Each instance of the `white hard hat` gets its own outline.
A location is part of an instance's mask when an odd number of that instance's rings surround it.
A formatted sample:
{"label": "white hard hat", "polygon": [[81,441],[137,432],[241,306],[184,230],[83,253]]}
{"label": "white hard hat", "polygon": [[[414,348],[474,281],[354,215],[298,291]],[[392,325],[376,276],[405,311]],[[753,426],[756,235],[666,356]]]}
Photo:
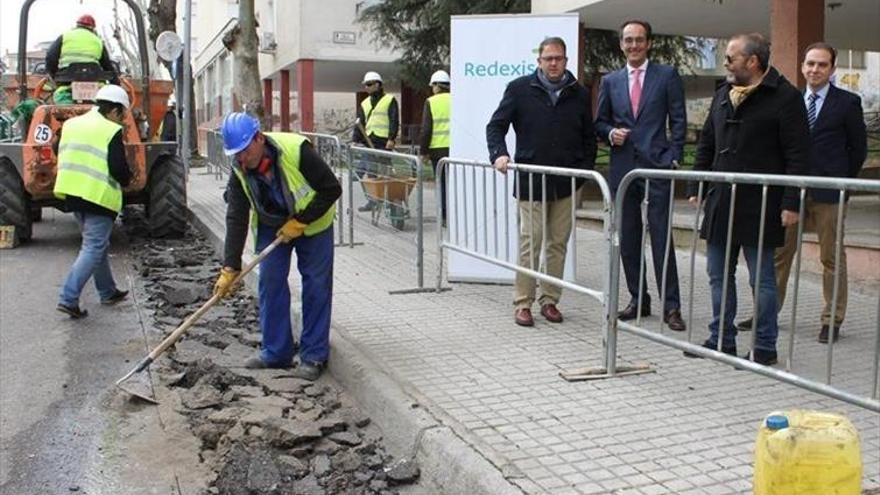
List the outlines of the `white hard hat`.
{"label": "white hard hat", "polygon": [[167,104],[169,106],[176,106],[176,99],[174,95],[175,94],[171,94],[168,99]]}
{"label": "white hard hat", "polygon": [[438,70],[432,74],[429,84],[450,84],[450,76],[446,71],[442,70]]}
{"label": "white hard hat", "polygon": [[383,82],[381,75],[377,72],[373,71],[369,71],[364,74],[362,84],[374,81]]}
{"label": "white hard hat", "polygon": [[106,101],[120,104],[129,110],[130,105],[130,101],[127,93],[121,86],[109,84],[100,88],[96,94],[95,99],[97,101]]}

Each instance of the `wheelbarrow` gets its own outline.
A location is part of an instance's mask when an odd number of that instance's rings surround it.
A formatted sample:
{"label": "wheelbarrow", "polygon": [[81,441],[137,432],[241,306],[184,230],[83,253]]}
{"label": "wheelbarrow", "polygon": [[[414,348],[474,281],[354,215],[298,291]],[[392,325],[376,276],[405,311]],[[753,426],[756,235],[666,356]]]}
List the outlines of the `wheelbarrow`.
{"label": "wheelbarrow", "polygon": [[405,221],[409,216],[408,198],[410,193],[417,183],[417,179],[413,177],[407,178],[379,177],[361,177],[361,183],[365,193],[368,198],[382,207],[372,209],[372,224],[377,225],[381,215],[385,215],[396,230],[403,230]]}

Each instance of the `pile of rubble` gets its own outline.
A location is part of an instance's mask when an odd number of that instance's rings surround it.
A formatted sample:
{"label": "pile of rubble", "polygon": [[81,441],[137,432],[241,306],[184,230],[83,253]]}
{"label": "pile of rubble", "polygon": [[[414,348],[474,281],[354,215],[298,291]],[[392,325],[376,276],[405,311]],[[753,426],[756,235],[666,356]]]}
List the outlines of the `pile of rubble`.
{"label": "pile of rubble", "polygon": [[[292,377],[289,370],[252,370],[241,367],[244,360],[258,351],[260,341],[256,300],[244,288],[235,295],[214,307],[155,365],[163,395],[176,394],[181,411],[202,443],[201,459],[217,474],[208,492],[221,495],[290,494],[314,495],[343,493],[364,494],[396,494],[395,487],[416,482],[420,470],[413,459],[394,460],[383,450],[381,434],[346,393],[327,376],[314,383]],[[154,240],[146,237],[142,215],[136,210],[127,212],[125,227],[146,295],[145,306],[153,311],[153,324],[167,334],[208,299],[220,262],[201,235],[191,232],[182,240]]]}

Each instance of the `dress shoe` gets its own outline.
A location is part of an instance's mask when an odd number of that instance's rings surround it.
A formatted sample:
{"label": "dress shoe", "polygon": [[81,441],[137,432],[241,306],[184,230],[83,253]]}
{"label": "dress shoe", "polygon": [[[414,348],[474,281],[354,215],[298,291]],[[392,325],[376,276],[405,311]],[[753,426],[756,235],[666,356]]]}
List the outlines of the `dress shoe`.
{"label": "dress shoe", "polygon": [[542,305],[540,311],[541,315],[545,317],[549,322],[554,323],[561,323],[563,320],[563,316],[555,304],[550,303]]}
{"label": "dress shoe", "polygon": [[78,305],[66,305],[60,302],[56,307],[57,310],[64,313],[69,315],[73,319],[79,319],[88,316],[88,310],[81,310]]}
{"label": "dress shoe", "polygon": [[751,331],[752,329],[753,321],[753,317],[741,321],[736,324],[737,329],[740,331]]}
{"label": "dress shoe", "polygon": [[317,380],[320,376],[324,367],[324,363],[301,362],[294,370],[292,374],[293,377],[311,381]]}
{"label": "dress shoe", "polygon": [[116,289],[113,295],[108,298],[100,301],[102,305],[114,305],[122,301],[126,298],[130,291],[124,291]]}
{"label": "dress shoe", "polygon": [[[735,357],[737,356],[737,349],[735,345],[727,347],[722,347],[722,353]],[[702,345],[704,348],[717,351],[717,344],[706,340]],[[698,358],[702,359],[702,356],[686,351],[682,352],[685,357],[692,358]]]}
{"label": "dress shoe", "polygon": [[[745,354],[742,358],[747,360],[752,360],[756,363],[766,366],[770,366],[778,362],[777,356],[777,352],[774,350],[772,351],[760,349],[755,349],[750,353]],[[750,359],[750,354],[754,358]]]}
{"label": "dress shoe", "polygon": [[[618,319],[622,321],[626,321],[636,319],[637,315],[637,303],[633,301],[622,311],[618,312]],[[641,316],[646,317],[651,315],[650,306],[650,302],[644,302],[642,306]]]}
{"label": "dress shoe", "polygon": [[[822,325],[818,338],[818,342],[823,343],[828,343],[829,339],[829,325]],[[833,341],[836,342],[839,340],[840,330],[840,326],[835,325],[833,329]]]}
{"label": "dress shoe", "polygon": [[365,212],[372,211],[374,208],[374,202],[371,201],[362,206],[357,208],[357,211],[361,212]]}
{"label": "dress shoe", "polygon": [[679,309],[673,309],[666,312],[664,316],[664,321],[668,326],[670,330],[675,331],[681,332],[686,330],[686,326],[682,318],[681,313]]}
{"label": "dress shoe", "polygon": [[515,322],[517,325],[529,327],[534,326],[534,320],[530,308],[520,308],[515,310]]}

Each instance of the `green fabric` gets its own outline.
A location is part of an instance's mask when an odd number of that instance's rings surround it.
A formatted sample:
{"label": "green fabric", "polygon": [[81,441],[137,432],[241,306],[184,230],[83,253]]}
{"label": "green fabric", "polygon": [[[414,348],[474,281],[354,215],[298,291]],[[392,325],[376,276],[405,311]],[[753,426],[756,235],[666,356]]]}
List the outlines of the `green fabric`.
{"label": "green fabric", "polygon": [[372,135],[382,138],[388,138],[390,130],[389,108],[394,97],[386,93],[379,100],[373,109],[371,97],[365,98],[361,103],[365,118],[367,119],[365,130],[367,136]]}
{"label": "green fabric", "polygon": [[60,86],[54,91],[52,98],[55,105],[71,105],[75,103],[72,96],[72,91],[70,85],[66,85]]}
{"label": "green fabric", "polygon": [[83,115],[69,119],[63,125],[59,146],[58,169],[54,190],[55,196],[62,199],[69,195],[75,196],[118,213],[122,208],[123,195],[121,186],[110,175],[107,157],[109,143],[122,127],[101,115],[96,107]]}
{"label": "green fabric", "polygon": [[[277,149],[279,158],[279,165],[288,186],[295,199],[294,206],[295,214],[304,211],[312,201],[317,193],[308,183],[300,170],[301,148],[303,143],[308,141],[306,137],[293,133],[263,133]],[[303,235],[309,237],[320,233],[332,226],[336,210],[333,204],[321,217],[307,225]],[[241,185],[251,206],[251,213],[250,224],[254,240],[256,240],[256,230],[259,220],[251,191],[242,171],[238,165],[232,168]]]}
{"label": "green fabric", "polygon": [[90,30],[85,28],[76,28],[63,34],[58,68],[61,69],[65,68],[74,63],[99,63],[103,50],[103,43],[99,36],[98,36]]}
{"label": "green fabric", "polygon": [[439,93],[428,98],[432,119],[432,135],[429,147],[430,149],[445,148],[450,148],[450,127],[451,105],[451,93]]}

